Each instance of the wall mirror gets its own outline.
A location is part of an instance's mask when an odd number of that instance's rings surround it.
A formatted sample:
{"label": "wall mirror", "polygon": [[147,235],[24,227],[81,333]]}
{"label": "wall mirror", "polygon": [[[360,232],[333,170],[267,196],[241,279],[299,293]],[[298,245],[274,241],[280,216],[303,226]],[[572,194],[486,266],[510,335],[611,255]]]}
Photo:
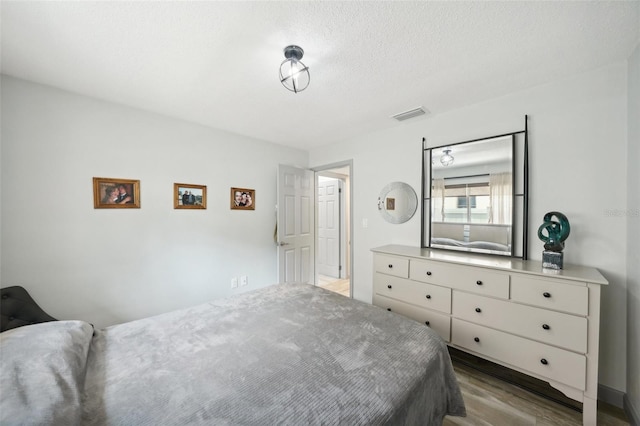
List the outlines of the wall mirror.
{"label": "wall mirror", "polygon": [[523,258],[527,258],[527,132],[523,131],[431,148],[423,147],[423,195],[422,246],[441,249],[482,253]]}
{"label": "wall mirror", "polygon": [[382,189],[378,198],[378,208],[382,217],[389,223],[398,224],[406,222],[413,217],[417,208],[418,199],[416,194],[411,186],[403,182],[391,182]]}

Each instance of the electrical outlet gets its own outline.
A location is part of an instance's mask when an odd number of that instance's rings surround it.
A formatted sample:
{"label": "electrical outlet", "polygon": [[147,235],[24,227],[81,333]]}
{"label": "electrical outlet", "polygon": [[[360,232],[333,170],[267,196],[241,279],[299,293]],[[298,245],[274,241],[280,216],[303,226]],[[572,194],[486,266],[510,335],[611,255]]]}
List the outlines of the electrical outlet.
{"label": "electrical outlet", "polygon": [[249,285],[248,284],[248,277],[246,276],[241,276],[240,279],[240,285],[243,286]]}
{"label": "electrical outlet", "polygon": [[238,286],[238,279],[239,278],[235,277],[231,279],[231,288],[237,288]]}

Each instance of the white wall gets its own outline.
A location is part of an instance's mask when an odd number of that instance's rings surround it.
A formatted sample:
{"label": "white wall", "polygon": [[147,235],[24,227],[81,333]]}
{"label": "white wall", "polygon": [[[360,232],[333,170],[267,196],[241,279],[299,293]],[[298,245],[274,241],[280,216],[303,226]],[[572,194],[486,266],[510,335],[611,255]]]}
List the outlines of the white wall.
{"label": "white wall", "polygon": [[628,145],[627,168],[628,172],[627,213],[628,234],[627,255],[627,277],[628,289],[627,304],[628,308],[627,327],[627,355],[628,363],[627,386],[627,402],[634,414],[636,422],[640,422],[640,166],[640,43],[628,61]]}
{"label": "white wall", "polygon": [[[568,215],[573,231],[566,242],[565,262],[596,266],[611,283],[603,290],[600,377],[600,383],[620,391],[625,391],[626,357],[626,218],[608,214],[612,209],[626,210],[627,183],[626,168],[626,64],[621,63],[462,109],[401,123],[389,130],[362,136],[339,144],[312,150],[309,158],[312,166],[353,158],[354,212],[354,298],[371,302],[372,292],[372,261],[371,248],[390,243],[420,246],[420,208],[414,218],[402,225],[388,224],[381,219],[376,208],[377,193],[390,181],[406,181],[421,195],[421,142],[423,135],[430,146],[441,146],[456,142],[521,130],[524,126],[524,115],[529,114],[530,188],[530,259],[541,259],[542,244],[535,235],[545,212],[556,210]],[[368,227],[364,228],[361,221],[368,218]]]}
{"label": "white wall", "polygon": [[[230,281],[233,276],[248,275],[250,285],[233,290],[239,292],[275,283],[277,278],[276,249],[274,242],[277,167],[279,163],[307,166],[307,152],[243,137],[150,113],[2,76],[2,150],[1,161],[2,209],[1,286],[23,285],[50,314],[59,318],[84,319],[100,327],[147,316],[231,294]],[[140,179],[141,209],[93,209],[92,177]],[[173,186],[175,182],[207,185],[208,205],[206,210],[174,210],[173,205]],[[232,186],[256,189],[256,211],[230,211],[229,191]]]}

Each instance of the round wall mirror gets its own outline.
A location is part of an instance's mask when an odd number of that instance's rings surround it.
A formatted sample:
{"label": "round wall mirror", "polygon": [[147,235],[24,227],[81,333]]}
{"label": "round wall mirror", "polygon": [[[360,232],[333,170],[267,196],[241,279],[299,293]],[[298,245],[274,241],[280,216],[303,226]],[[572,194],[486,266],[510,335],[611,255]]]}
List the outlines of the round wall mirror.
{"label": "round wall mirror", "polygon": [[411,186],[403,182],[391,182],[382,189],[378,201],[378,208],[383,218],[389,223],[398,224],[406,222],[412,218],[417,208],[417,195]]}

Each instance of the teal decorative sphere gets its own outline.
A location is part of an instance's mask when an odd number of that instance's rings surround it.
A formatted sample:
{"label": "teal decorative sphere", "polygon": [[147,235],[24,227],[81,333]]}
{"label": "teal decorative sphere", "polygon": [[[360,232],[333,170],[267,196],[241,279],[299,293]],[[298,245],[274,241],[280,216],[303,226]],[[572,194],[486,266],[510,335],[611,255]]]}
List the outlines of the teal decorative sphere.
{"label": "teal decorative sphere", "polygon": [[[566,216],[559,212],[548,212],[543,219],[543,224],[538,228],[538,238],[543,241],[545,250],[557,252],[561,252],[564,248],[564,242],[568,237],[570,233],[570,225]],[[546,230],[546,236],[544,233]]]}

